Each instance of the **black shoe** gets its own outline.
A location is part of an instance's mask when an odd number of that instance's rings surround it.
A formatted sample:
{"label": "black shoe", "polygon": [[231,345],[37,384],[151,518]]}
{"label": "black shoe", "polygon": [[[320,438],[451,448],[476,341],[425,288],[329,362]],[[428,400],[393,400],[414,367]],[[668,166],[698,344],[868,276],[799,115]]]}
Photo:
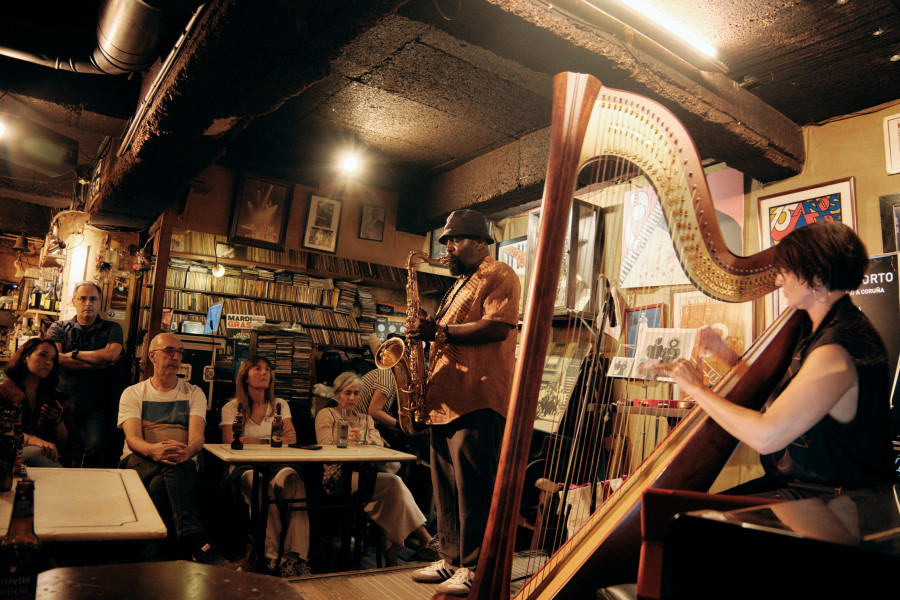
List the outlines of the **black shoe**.
{"label": "black shoe", "polygon": [[192,560],[198,563],[224,567],[235,570],[239,570],[240,567],[224,558],[216,549],[209,544],[205,544],[201,549],[192,555]]}

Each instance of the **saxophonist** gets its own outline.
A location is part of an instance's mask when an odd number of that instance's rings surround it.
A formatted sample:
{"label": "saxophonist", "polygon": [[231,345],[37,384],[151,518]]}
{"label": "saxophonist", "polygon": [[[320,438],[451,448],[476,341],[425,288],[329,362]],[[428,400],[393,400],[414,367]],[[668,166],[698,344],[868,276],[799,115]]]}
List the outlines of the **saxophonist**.
{"label": "saxophonist", "polygon": [[458,279],[446,294],[433,318],[423,314],[408,317],[406,331],[409,340],[432,342],[429,376],[425,397],[430,432],[432,480],[437,509],[437,530],[441,548],[440,560],[412,574],[415,581],[437,583],[436,592],[466,597],[471,586],[489,514],[513,375],[520,290],[518,277],[510,266],[491,257],[488,246],[494,242],[484,215],[472,210],[458,210],[449,215],[439,242],[446,245],[450,271]]}

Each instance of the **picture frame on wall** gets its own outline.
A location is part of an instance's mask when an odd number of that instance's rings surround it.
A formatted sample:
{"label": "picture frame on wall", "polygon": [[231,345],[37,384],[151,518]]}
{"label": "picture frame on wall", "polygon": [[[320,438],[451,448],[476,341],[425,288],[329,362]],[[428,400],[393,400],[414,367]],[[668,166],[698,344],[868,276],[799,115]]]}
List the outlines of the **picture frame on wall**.
{"label": "picture frame on wall", "polygon": [[641,329],[646,328],[659,328],[663,327],[663,313],[664,305],[661,303],[625,309],[625,333],[626,357],[634,357],[637,344]]}
{"label": "picture frame on wall", "polygon": [[319,196],[311,195],[303,243],[304,248],[330,253],[336,253],[337,242],[342,206],[341,201],[326,198]]}
{"label": "picture frame on wall", "polygon": [[775,194],[759,197],[760,248],[765,249],[773,246],[795,229],[817,220],[831,220],[843,222],[856,231],[855,190],[855,177],[846,178]]}
{"label": "picture frame on wall", "polygon": [[242,173],[238,179],[237,190],[233,207],[231,225],[228,238],[229,242],[283,251],[285,242],[287,223],[291,205],[293,187],[293,183],[250,174]]}
{"label": "picture frame on wall", "polygon": [[439,239],[443,232],[443,226],[431,231],[430,250],[430,258],[435,259],[439,258],[445,254],[445,245],[440,243]]}
{"label": "picture frame on wall", "polygon": [[884,120],[885,152],[887,174],[893,174],[900,173],[900,114],[888,116]]}
{"label": "picture frame on wall", "polygon": [[382,242],[383,238],[385,223],[385,211],[384,207],[373,205],[363,205],[360,224],[359,238],[362,239]]}

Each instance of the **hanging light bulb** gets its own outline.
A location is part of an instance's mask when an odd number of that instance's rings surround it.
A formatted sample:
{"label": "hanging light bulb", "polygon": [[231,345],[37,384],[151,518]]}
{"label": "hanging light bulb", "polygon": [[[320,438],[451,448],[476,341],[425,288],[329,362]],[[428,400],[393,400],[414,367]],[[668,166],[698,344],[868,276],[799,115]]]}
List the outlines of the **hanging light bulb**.
{"label": "hanging light bulb", "polygon": [[216,262],[212,267],[211,271],[214,277],[220,278],[224,275],[225,271],[225,267],[220,263]]}

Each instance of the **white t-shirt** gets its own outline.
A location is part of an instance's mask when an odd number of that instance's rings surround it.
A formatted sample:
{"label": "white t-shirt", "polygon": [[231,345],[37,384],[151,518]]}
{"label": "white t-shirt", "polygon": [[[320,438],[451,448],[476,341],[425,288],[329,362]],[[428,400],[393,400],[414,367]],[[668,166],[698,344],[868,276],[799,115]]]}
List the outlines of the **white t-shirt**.
{"label": "white t-shirt", "polygon": [[[242,438],[245,439],[271,438],[271,432],[272,420],[276,412],[274,408],[268,408],[267,413],[260,423],[255,422],[249,418],[245,418],[245,428]],[[221,417],[220,428],[226,425],[232,425],[238,410],[238,400],[235,398],[226,403],[222,408],[221,413]],[[282,419],[291,419],[291,414],[289,406],[287,402],[279,398],[275,398],[275,405],[281,405],[281,411]]]}
{"label": "white t-shirt", "polygon": [[[125,421],[132,418],[137,418],[141,420],[143,439],[150,443],[155,443],[167,438],[184,443],[188,443],[188,427],[191,416],[200,416],[205,422],[207,398],[200,388],[184,380],[179,380],[175,388],[166,392],[157,391],[148,379],[124,389],[120,400],[117,426],[121,428]],[[132,453],[126,441],[124,446],[122,459]]]}

